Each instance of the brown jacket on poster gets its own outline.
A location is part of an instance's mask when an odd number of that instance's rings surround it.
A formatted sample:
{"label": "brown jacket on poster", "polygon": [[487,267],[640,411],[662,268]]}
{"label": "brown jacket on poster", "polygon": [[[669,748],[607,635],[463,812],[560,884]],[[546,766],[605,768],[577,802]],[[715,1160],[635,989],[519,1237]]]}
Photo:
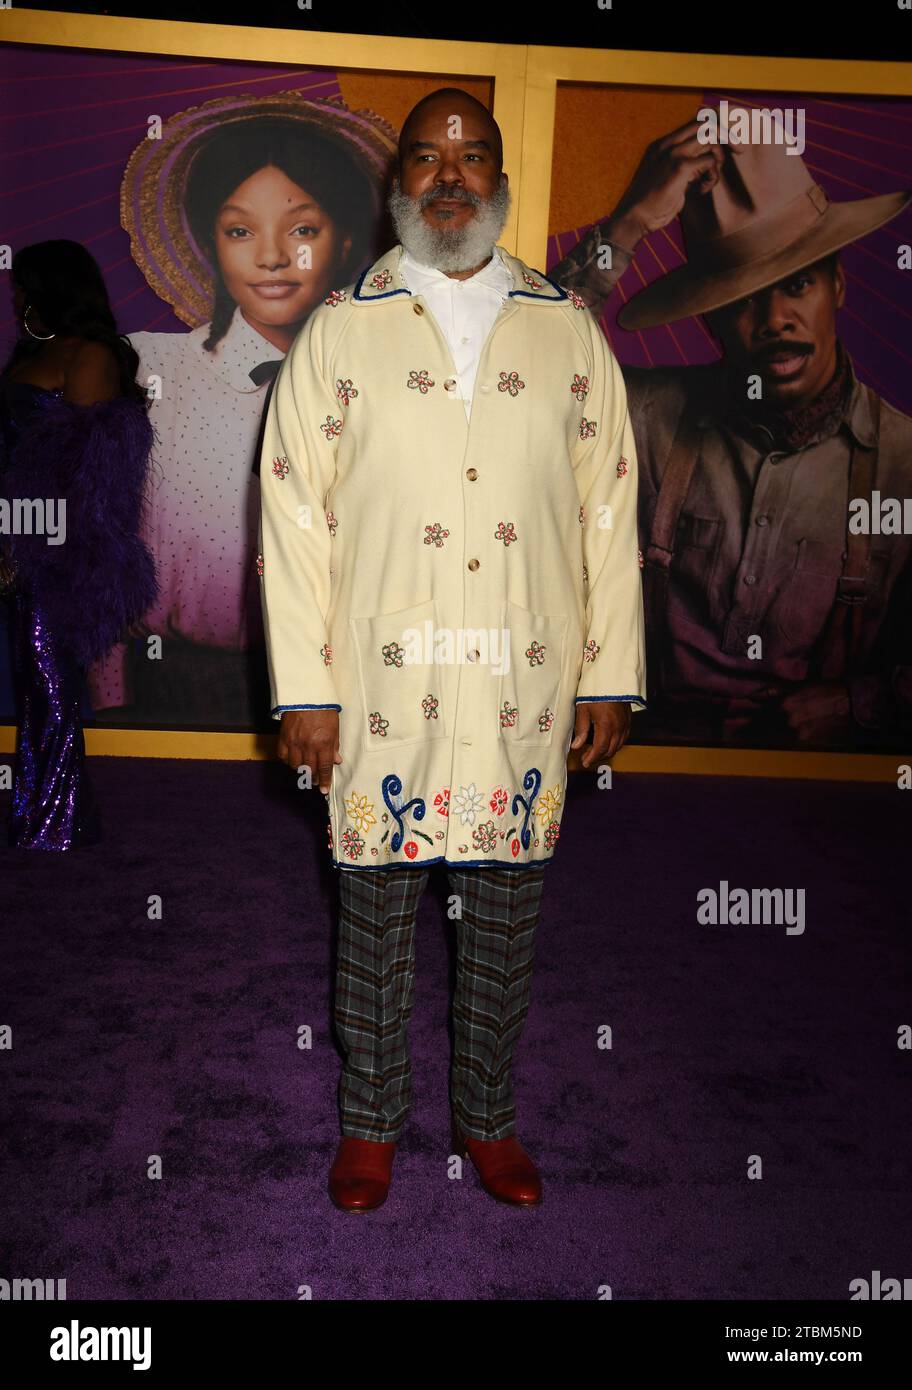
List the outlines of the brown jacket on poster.
{"label": "brown jacket on poster", "polygon": [[[847,544],[849,463],[852,449],[878,449],[873,485],[883,500],[912,497],[912,420],[859,383],[849,358],[851,391],[840,421],[794,454],[777,450],[767,428],[738,418],[726,402],[724,363],[685,368],[623,368],[639,463],[638,527],[642,552],[648,556],[659,493],[685,404],[692,401],[692,417],[702,432],[698,461],[678,519],[664,612],[656,612],[646,585],[646,638],[662,629],[662,694],[691,706],[742,699],[774,704],[800,683],[839,680],[847,687],[851,713],[845,725],[845,743],[899,744],[912,728],[912,534],[872,533],[865,597],[849,648],[831,642],[832,624],[842,623],[837,597]],[[551,274],[565,289],[577,291],[597,315],[633,256],[613,245],[613,270],[599,271],[594,248],[606,243],[597,225]],[[649,734],[688,736],[688,723],[680,702],[663,731],[648,716]],[[749,637],[762,637],[762,659],[749,655]],[[875,432],[872,407],[879,409],[879,430]],[[659,678],[658,662],[649,658],[653,677]],[[689,726],[692,735],[700,730],[699,718]]]}

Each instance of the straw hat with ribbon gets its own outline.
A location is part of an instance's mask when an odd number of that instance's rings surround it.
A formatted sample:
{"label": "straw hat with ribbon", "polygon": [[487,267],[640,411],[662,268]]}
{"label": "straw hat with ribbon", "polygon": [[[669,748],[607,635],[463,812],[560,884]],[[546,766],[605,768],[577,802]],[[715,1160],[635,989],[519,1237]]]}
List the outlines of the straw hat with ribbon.
{"label": "straw hat with ribbon", "polygon": [[336,143],[364,173],[376,193],[379,214],[383,180],[397,151],[398,134],[392,125],[370,110],[349,111],[341,98],[311,99],[294,90],[263,96],[241,95],[217,98],[174,115],[165,123],[161,140],[142,140],[127,164],[121,188],[121,223],[130,236],[132,256],[159,297],[171,304],[177,316],[194,329],[210,319],[215,288],[210,263],[193,236],[184,209],[184,194],[189,170],[197,153],[217,129],[280,117],[300,123],[303,140],[312,131]]}
{"label": "straw hat with ribbon", "polygon": [[649,328],[719,308],[769,286],[877,228],[906,207],[912,197],[912,189],[834,204],[811,176],[800,155],[787,153],[786,143],[725,145],[718,180],[703,193],[697,180],[688,185],[680,218],[688,263],[665,274],[634,296],[618,314],[617,323],[626,330]]}

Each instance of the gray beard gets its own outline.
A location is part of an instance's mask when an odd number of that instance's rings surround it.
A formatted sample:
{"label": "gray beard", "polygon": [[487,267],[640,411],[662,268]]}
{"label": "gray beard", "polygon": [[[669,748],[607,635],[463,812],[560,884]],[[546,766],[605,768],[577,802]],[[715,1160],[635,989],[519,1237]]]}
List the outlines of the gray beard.
{"label": "gray beard", "polygon": [[394,178],[387,204],[398,240],[409,254],[420,263],[432,266],[445,273],[469,270],[488,262],[509,215],[511,200],[509,186],[504,180],[487,201],[466,192],[449,192],[447,196],[470,202],[476,207],[475,216],[463,228],[432,227],[423,218],[422,209],[435,199],[424,196],[414,198],[400,191],[399,180]]}

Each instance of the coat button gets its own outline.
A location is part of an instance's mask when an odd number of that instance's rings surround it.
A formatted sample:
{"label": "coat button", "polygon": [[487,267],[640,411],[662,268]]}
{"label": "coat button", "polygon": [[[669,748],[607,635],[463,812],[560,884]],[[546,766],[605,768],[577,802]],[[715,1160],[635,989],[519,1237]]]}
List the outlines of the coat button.
{"label": "coat button", "polygon": [[467,478],[472,481],[476,480],[478,475],[477,471],[474,467],[470,467],[466,473]]}
{"label": "coat button", "polygon": [[477,662],[480,658],[480,651],[476,648],[471,651],[467,652],[467,659],[472,662]]}
{"label": "coat button", "polygon": [[448,391],[452,391],[456,389],[457,384],[456,379],[451,377],[446,379],[444,382],[444,389]]}
{"label": "coat button", "polygon": [[424,313],[424,307],[419,303],[413,303],[413,312],[420,315]]}
{"label": "coat button", "polygon": [[468,563],[468,567],[470,571],[476,571],[480,565],[480,561],[476,558],[472,558]]}

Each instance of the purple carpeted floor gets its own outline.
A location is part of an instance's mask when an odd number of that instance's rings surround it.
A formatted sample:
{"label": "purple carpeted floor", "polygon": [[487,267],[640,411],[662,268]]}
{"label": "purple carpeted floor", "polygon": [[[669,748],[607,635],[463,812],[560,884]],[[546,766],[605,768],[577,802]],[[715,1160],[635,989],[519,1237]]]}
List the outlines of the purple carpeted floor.
{"label": "purple carpeted floor", "polygon": [[[909,814],[896,787],[616,774],[612,791],[572,777],[560,848],[546,876],[532,1005],[514,1072],[519,1136],[541,1167],[546,1195],[540,1209],[511,1209],[485,1195],[468,1163],[462,1181],[448,1177],[448,994],[453,947],[443,871],[435,868],[419,917],[416,995],[411,1030],[415,1098],[386,1206],[367,1216],[336,1211],[325,1189],[336,1141],[339,1060],[330,1025],[335,876],[328,862],[322,797],[294,790],[293,774],[277,764],[93,760],[106,814],[105,843],[61,857],[2,849],[3,963],[0,1023],[12,1026],[13,1050],[1,1051],[0,1275],[66,1279],[68,1299],[295,1299],[305,1284],[317,1299],[595,1299],[606,1284],[617,1299],[848,1298],[851,1279],[910,1275],[910,1054],[897,1048],[897,1029],[909,1022]],[[696,893],[723,879],[733,887],[805,888],[806,928],[698,925]],[[148,920],[149,895],[162,897],[162,920]],[[312,1028],[313,1048],[298,1048],[301,1025]],[[162,1179],[147,1176],[152,1155],[161,1156]],[[762,1159],[762,1179],[748,1177],[751,1155]],[[612,1028],[612,1049],[597,1045],[604,1024]]]}

